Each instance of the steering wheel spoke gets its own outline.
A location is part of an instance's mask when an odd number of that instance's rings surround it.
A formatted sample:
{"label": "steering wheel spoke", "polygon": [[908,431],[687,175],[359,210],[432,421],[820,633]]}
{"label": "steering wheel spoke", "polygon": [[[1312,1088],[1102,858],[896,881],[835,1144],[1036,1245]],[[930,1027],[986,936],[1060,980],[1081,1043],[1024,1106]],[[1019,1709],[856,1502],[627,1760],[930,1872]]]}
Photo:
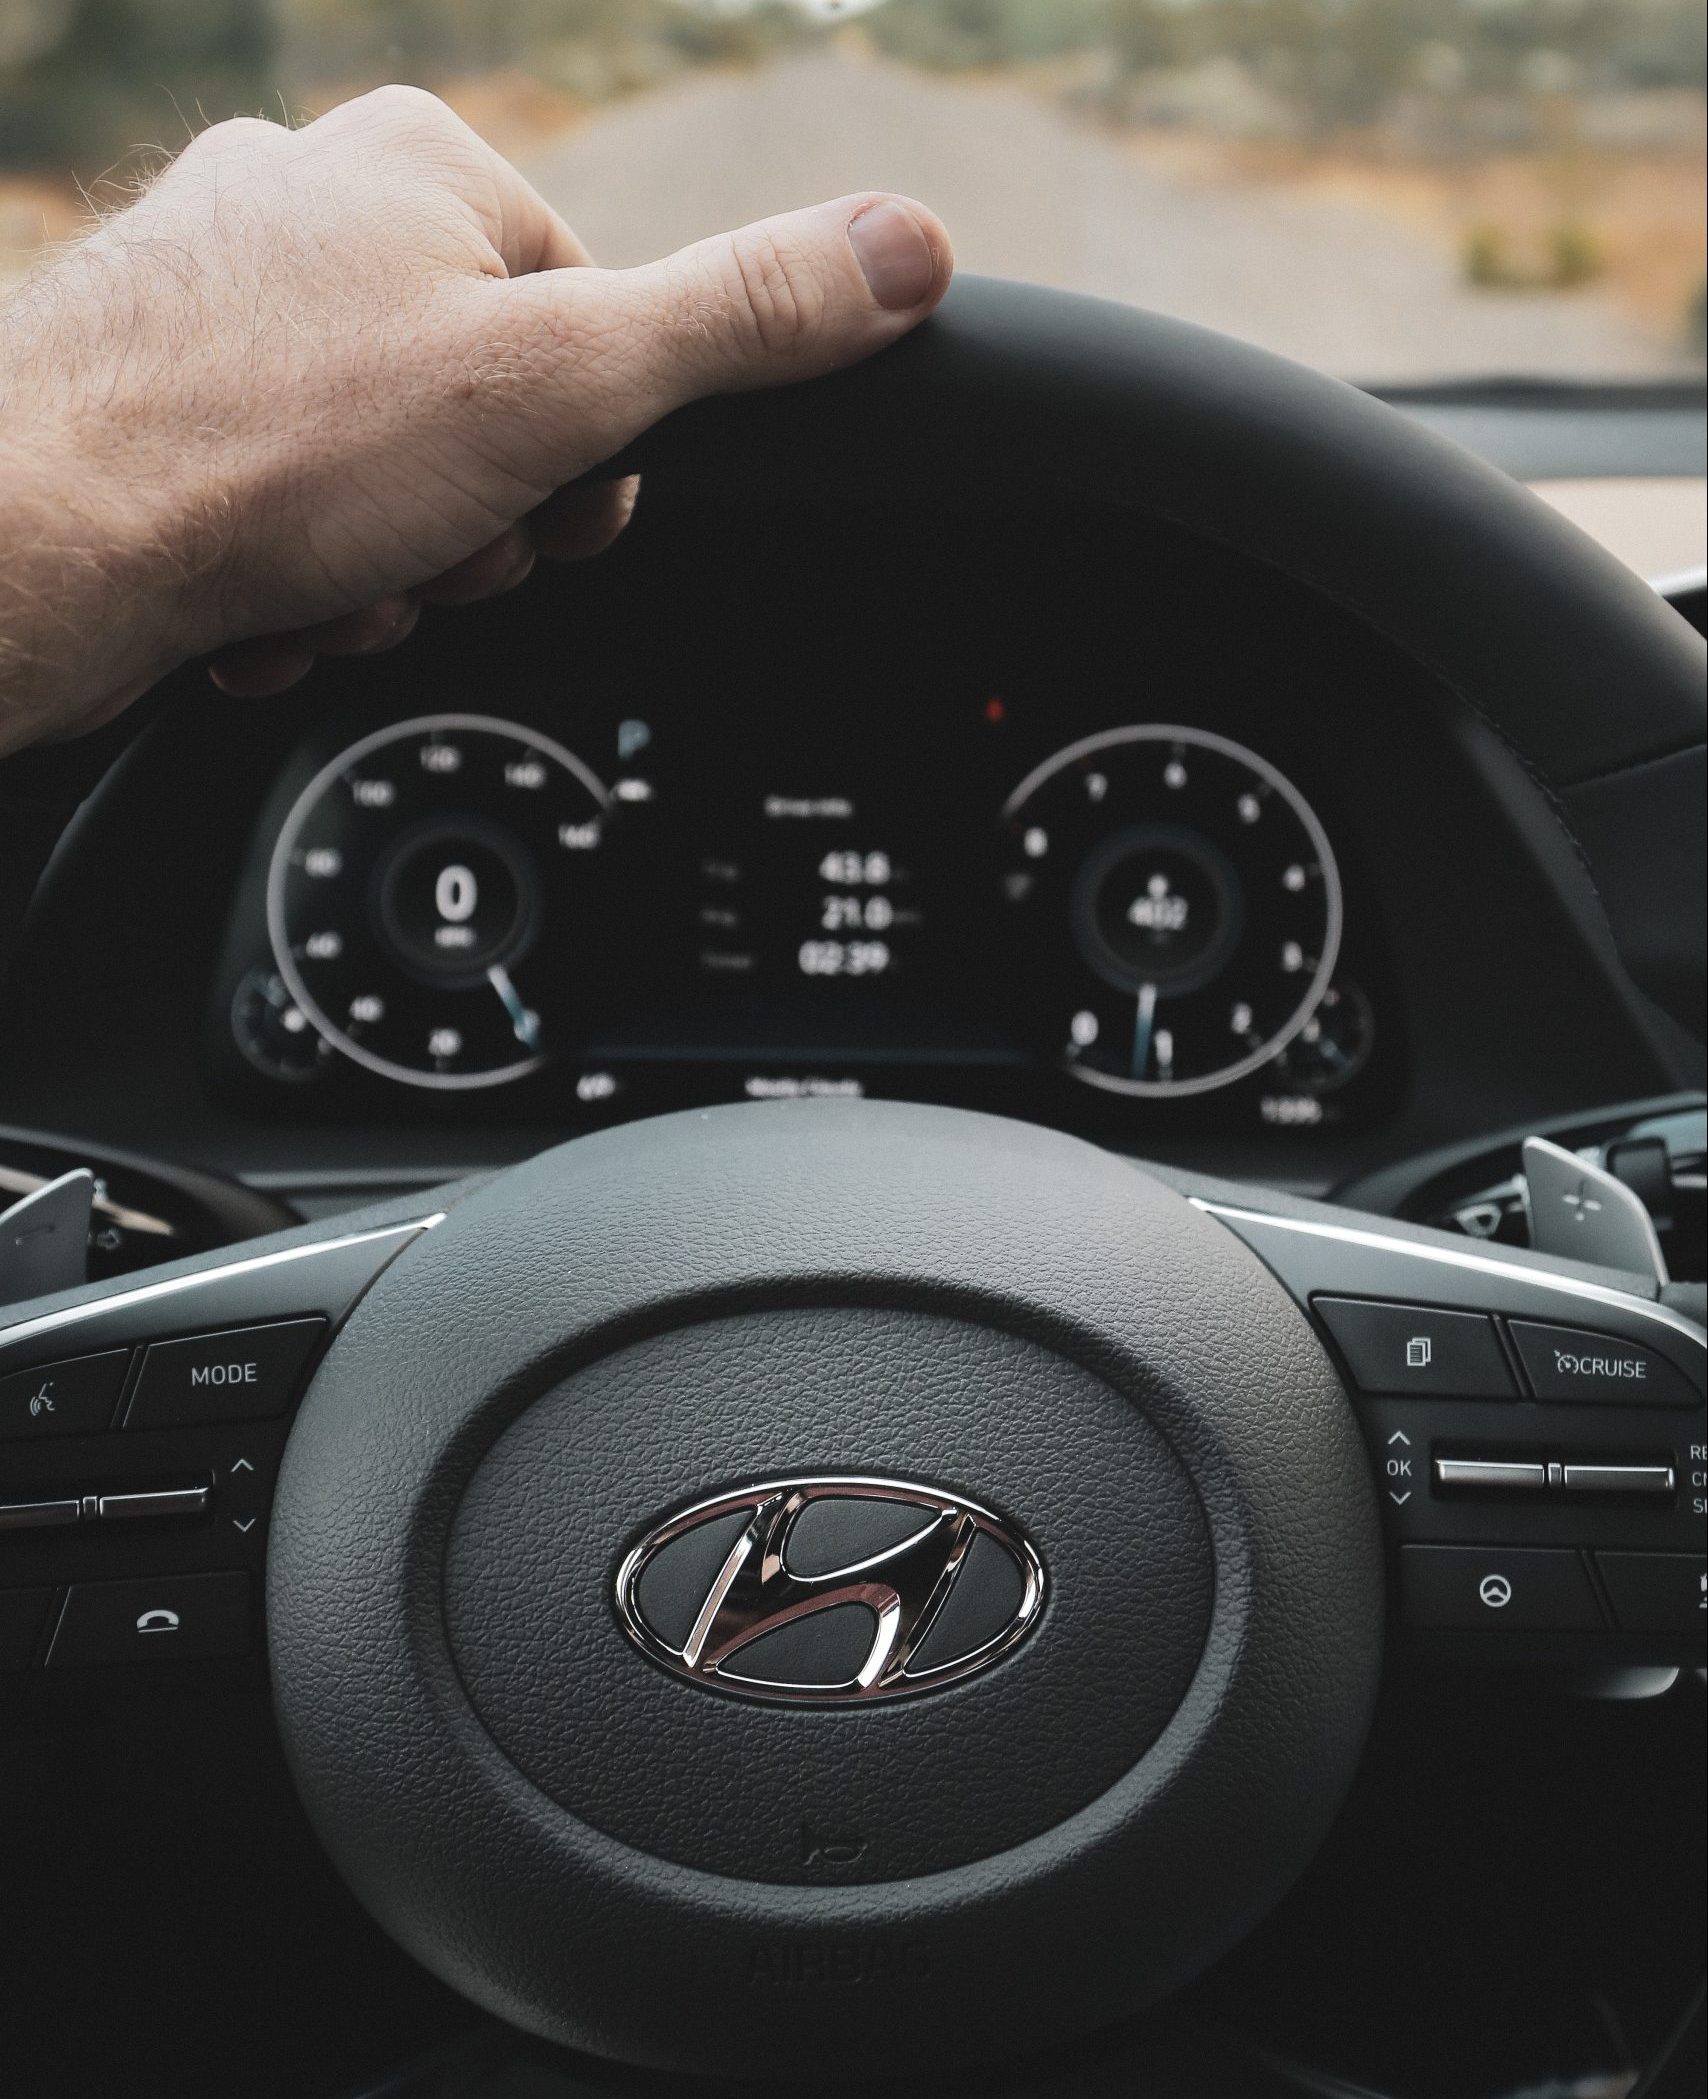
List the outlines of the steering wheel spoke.
{"label": "steering wheel spoke", "polygon": [[239,1665],[259,1652],[261,1590],[273,1489],[296,1403],[334,1333],[377,1275],[439,1218],[429,1214],[339,1230],[304,1227],[146,1274],[0,1308],[0,1663],[10,1686],[60,1698],[131,1675]]}
{"label": "steering wheel spoke", "polygon": [[1220,1188],[1190,1198],[1256,1252],[1314,1320],[1351,1393],[1376,1478],[1399,1649],[1487,1664],[1562,1664],[1578,1668],[1701,1664],[1708,1608],[1703,1549],[1705,1498],[1704,1329],[1656,1296],[1654,1280],[1513,1250],[1468,1246],[1447,1234],[1249,1191]]}

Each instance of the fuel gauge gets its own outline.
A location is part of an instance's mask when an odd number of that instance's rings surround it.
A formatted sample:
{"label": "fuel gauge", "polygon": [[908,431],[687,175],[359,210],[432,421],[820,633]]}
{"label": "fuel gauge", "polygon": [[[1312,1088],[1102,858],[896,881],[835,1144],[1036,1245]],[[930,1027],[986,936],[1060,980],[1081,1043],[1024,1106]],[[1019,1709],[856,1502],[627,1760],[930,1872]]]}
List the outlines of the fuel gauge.
{"label": "fuel gauge", "polygon": [[1352,979],[1340,975],[1332,982],[1309,1020],[1280,1054],[1276,1068],[1288,1086],[1319,1097],[1343,1087],[1363,1069],[1372,1051],[1375,1029],[1374,1014],[1368,997]]}
{"label": "fuel gauge", "polygon": [[269,1078],[288,1083],[300,1083],[314,1079],[331,1059],[332,1050],[294,999],[276,970],[254,967],[243,976],[232,1001],[231,1022],[234,1039],[247,1060]]}

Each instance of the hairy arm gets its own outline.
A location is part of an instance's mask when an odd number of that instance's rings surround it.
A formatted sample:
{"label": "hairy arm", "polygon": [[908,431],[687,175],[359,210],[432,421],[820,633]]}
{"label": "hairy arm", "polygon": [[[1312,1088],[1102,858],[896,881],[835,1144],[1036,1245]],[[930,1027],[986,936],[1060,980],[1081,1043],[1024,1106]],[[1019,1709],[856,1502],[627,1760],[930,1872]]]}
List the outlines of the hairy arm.
{"label": "hairy arm", "polygon": [[567,226],[496,153],[430,95],[389,88],[344,105],[299,130],[243,119],[208,130],[135,203],[36,274],[0,310],[0,755],[96,729],[181,661],[206,656],[218,683],[256,697],[293,683],[321,652],[365,652],[402,639],[422,601],[462,602],[519,582],[538,552],[573,557],[598,551],[625,523],[634,490],[621,484],[571,485],[663,414],[697,395],[804,379],[872,353],[918,322],[940,298],[952,266],[944,229],[918,204],[861,194],[764,222],[632,271],[598,270]]}

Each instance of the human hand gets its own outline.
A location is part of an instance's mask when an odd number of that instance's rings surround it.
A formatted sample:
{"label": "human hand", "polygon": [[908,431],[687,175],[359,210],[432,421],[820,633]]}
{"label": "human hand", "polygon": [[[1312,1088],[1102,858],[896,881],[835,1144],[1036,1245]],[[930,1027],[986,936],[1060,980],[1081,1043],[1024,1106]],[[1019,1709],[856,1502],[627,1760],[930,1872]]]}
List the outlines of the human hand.
{"label": "human hand", "polygon": [[539,551],[572,559],[608,545],[633,507],[632,483],[573,483],[674,407],[706,394],[803,380],[866,356],[913,327],[940,299],[952,266],[945,230],[922,206],[872,193],[796,211],[630,271],[597,270],[569,228],[500,156],[430,94],[391,87],[346,103],[297,131],[252,119],[220,124],[200,135],[136,202],[28,281],[0,311],[0,751],[98,726],[178,662],[203,654],[226,690],[256,697],[295,683],[319,653],[369,652],[403,638],[422,600],[461,603],[519,583]]}

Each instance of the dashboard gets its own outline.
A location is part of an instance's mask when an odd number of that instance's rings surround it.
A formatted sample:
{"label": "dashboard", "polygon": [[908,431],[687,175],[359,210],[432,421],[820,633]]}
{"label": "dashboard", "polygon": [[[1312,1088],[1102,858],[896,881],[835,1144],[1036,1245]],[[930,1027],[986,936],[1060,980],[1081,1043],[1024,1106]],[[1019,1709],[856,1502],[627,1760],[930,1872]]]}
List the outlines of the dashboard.
{"label": "dashboard", "polygon": [[1571,854],[1530,828],[1514,760],[1427,675],[1328,602],[1214,546],[1124,515],[937,505],[728,525],[702,493],[650,487],[622,544],[593,565],[542,569],[508,599],[434,616],[393,656],[321,665],[299,694],[261,710],[223,699],[190,668],[69,835],[36,905],[0,1031],[0,1076],[12,1118],[188,1158],[287,1195],[361,1177],[373,1189],[518,1156],[557,1136],[686,1106],[819,1095],[917,1098],[1020,1116],[1150,1156],[1322,1190],[1368,1163],[1515,1121],[1689,1082],[1596,947],[1593,906]]}
{"label": "dashboard", "polygon": [[230,943],[234,963],[258,954],[230,990],[231,1039],[255,1070],[285,1087],[323,1082],[342,1061],[393,1085],[454,1094],[520,1085],[583,1104],[649,1097],[674,1084],[759,1098],[863,1092],[869,1073],[949,1071],[1043,1094],[1065,1079],[1155,1106],[1233,1090],[1234,1110],[1292,1122],[1327,1114],[1359,1079],[1375,1050],[1375,1012],[1360,982],[1340,967],[1346,908],[1328,832],[1304,795],[1270,760],[1225,736],[1187,723],[1127,722],[1082,736],[1048,754],[1002,793],[1010,699],[994,688],[946,709],[929,734],[835,736],[798,714],[795,737],[727,738],[690,707],[577,724],[606,773],[539,726],[457,711],[393,721],[326,755],[314,739],[288,765],[262,820]]}
{"label": "dashboard", "polygon": [[[85,1158],[100,1168],[93,1272],[101,1277],[185,1251],[219,1199],[213,1245],[392,1197],[418,1216],[421,1191],[615,1121],[732,1100],[867,1094],[991,1109],[1157,1162],[1522,1241],[1515,1134],[1550,1126],[1574,1145],[1689,1160],[1695,1237],[1662,1227],[1675,1274],[1700,1276],[1701,1115],[1615,1119],[1607,1105],[1701,1087],[1701,1057],[1633,994],[1614,962],[1585,873],[1505,745],[1432,674],[1320,594],[1165,524],[1031,496],[741,517],[658,477],[617,549],[482,607],[435,615],[393,656],[321,665],[300,692],[262,707],[229,701],[187,668],[79,816],[47,875],[0,1000],[0,1125],[0,1201]],[[1469,2088],[1463,2049],[1498,2034],[1552,2071],[1576,2052],[1586,1974],[1643,2036],[1665,2029],[1698,1951],[1650,1929],[1701,1881],[1699,1833],[1677,1816],[1700,1769],[1700,1728],[1671,1701],[1563,1709],[1552,1697],[1418,1675],[1380,1713],[1371,1767],[1305,1898],[1213,1981],[1212,2009],[1310,2059],[1326,2018],[1351,2021],[1350,2073],[1408,2056],[1443,2091]],[[94,1938],[132,2029],[181,2020],[183,1947],[196,1949],[244,2046],[267,2034],[283,2079],[313,2049],[348,2054],[371,2029],[415,2048],[462,2012],[336,1904],[282,1775],[257,1792],[278,1751],[264,1710],[218,1694],[176,1707],[112,1699],[128,1752],[42,1729],[27,1768],[26,1878],[48,1891],[48,1952],[88,1921],[58,1916],[68,1826],[172,1896],[144,1960],[122,1904]],[[1466,1877],[1491,1861],[1511,1959],[1431,1969],[1430,1949],[1460,1944]],[[280,2031],[278,1934],[232,1933],[240,1900],[288,1921],[307,1963]],[[1392,1910],[1394,1829],[1449,1833],[1421,1847],[1402,1942],[1370,1922]],[[1487,1447],[1511,1456],[1513,1402],[1488,1402]],[[1534,1516],[1561,1543],[1573,1513],[1544,1504]],[[1660,1861],[1661,1890],[1628,1874],[1633,1854]],[[1586,1940],[1582,1887],[1607,1890]],[[1324,1959],[1349,1985],[1323,1998]]]}

